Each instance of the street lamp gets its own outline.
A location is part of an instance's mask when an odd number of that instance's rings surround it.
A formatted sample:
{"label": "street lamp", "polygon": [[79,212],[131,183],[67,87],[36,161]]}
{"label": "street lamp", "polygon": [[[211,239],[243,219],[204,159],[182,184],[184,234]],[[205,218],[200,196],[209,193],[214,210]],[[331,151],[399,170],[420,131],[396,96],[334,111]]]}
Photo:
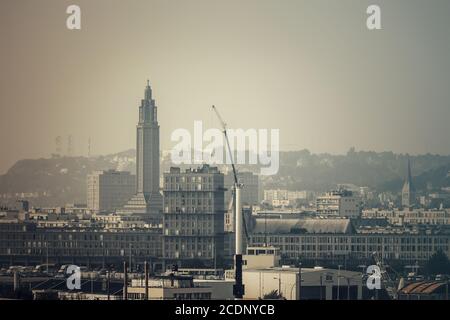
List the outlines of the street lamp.
{"label": "street lamp", "polygon": [[301,299],[301,289],[302,277],[301,273],[302,269],[302,264],[303,263],[299,262],[299,284],[298,291],[299,289],[298,295],[300,301]]}
{"label": "street lamp", "polygon": [[337,287],[337,300],[340,300],[340,270],[342,266],[343,265],[338,265],[338,272]]}

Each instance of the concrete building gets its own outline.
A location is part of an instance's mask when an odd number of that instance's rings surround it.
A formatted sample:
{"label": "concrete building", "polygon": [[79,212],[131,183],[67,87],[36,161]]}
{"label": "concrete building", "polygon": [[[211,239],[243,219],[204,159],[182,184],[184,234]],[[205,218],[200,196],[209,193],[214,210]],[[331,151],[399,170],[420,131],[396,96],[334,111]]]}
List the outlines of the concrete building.
{"label": "concrete building", "polygon": [[152,97],[152,90],[147,80],[144,97],[139,108],[139,121],[137,125],[136,154],[136,193],[120,211],[119,213],[140,215],[150,222],[156,224],[162,223],[162,208],[163,200],[160,191],[160,151],[159,126],[157,116],[157,109],[155,101]]}
{"label": "concrete building", "polygon": [[111,212],[123,206],[135,192],[136,182],[136,177],[128,172],[123,172],[112,170],[106,171],[96,171],[87,176],[87,205],[88,209],[98,212]]}
{"label": "concrete building", "polygon": [[163,258],[169,263],[175,263],[187,268],[191,264],[197,267],[203,265],[212,266],[223,258],[224,243],[224,176],[217,168],[204,165],[196,170],[188,169],[182,173],[181,168],[171,168],[169,172],[164,174],[164,203],[163,226]]}
{"label": "concrete building", "polygon": [[118,229],[126,229],[130,230],[137,229],[146,229],[147,225],[140,217],[132,215],[103,214],[95,214],[92,218],[93,221],[95,221],[95,225],[109,230]]}
{"label": "concrete building", "polygon": [[254,246],[248,246],[246,252],[243,256],[243,269],[253,269],[280,266],[281,257],[279,248],[271,246],[258,247]]}
{"label": "concrete building", "polygon": [[[71,221],[28,219],[26,213],[7,212],[0,217],[0,264],[13,265],[43,264],[47,262],[61,264],[95,265],[100,266],[110,263],[120,263],[131,260],[133,266],[146,260],[159,264],[159,269],[166,270],[162,265],[163,249],[166,255],[178,253],[179,258],[169,260],[187,267],[190,263],[214,265],[215,260],[220,268],[220,259],[213,260],[214,255],[209,245],[214,236],[205,235],[204,230],[209,224],[200,218],[192,217],[193,221],[178,219],[178,227],[173,227],[173,232],[178,231],[178,236],[167,236],[163,244],[162,229],[153,227],[140,221],[123,216],[95,215],[88,220]],[[336,218],[332,219],[298,218],[271,218],[257,217],[249,230],[248,247],[273,247],[278,248],[285,264],[302,262],[313,264],[369,264],[373,259],[373,253],[377,252],[381,258],[388,263],[395,261],[413,265],[417,262],[423,265],[436,251],[441,250],[450,256],[450,229],[442,225],[412,226],[393,226],[379,223],[378,219],[361,219],[375,222],[374,227],[364,222],[357,226],[350,219]],[[224,239],[223,251],[219,252],[230,259],[234,251],[234,233],[226,233],[223,237],[219,237],[219,242]],[[186,235],[188,229],[197,234]],[[195,224],[200,227],[198,233]]]}
{"label": "concrete building", "polygon": [[243,270],[243,280],[245,288],[244,299],[262,299],[274,292],[279,295],[284,299],[291,300],[318,300],[361,299],[363,290],[362,287],[362,277],[361,273],[357,272],[342,270],[327,269],[319,267],[311,268],[302,268],[291,266],[286,266],[280,265],[280,250],[274,246],[247,247],[247,253],[242,257],[245,262]]}
{"label": "concrete building", "polygon": [[[40,228],[34,223],[29,222],[15,223],[0,223],[0,263],[26,265],[47,263],[62,264],[75,264],[83,266],[95,265],[102,266],[109,264],[121,264],[124,260],[129,261],[133,265],[147,261],[156,262],[162,256],[161,229],[155,228],[131,229],[113,229],[97,228],[92,226]],[[152,270],[163,267],[153,265]]]}
{"label": "concrete building", "polygon": [[381,258],[388,261],[402,261],[412,264],[417,262],[424,263],[437,251],[441,250],[450,256],[450,229],[427,229],[396,227],[389,226],[385,228],[364,228],[356,229],[350,219],[266,219],[260,218],[255,221],[255,226],[250,233],[249,246],[272,246],[280,249],[284,261],[308,261],[314,263],[322,263],[343,264],[353,262],[365,264],[372,261],[373,253],[378,252]]}
{"label": "concrete building", "polygon": [[[243,270],[243,280],[245,287],[245,292],[244,299],[261,299],[272,292],[276,292],[281,295],[284,299],[291,300],[358,300],[362,299],[363,288],[362,283],[362,274],[358,272],[343,270],[328,269],[319,267],[313,268],[302,268],[285,266],[279,267],[262,268],[246,269]],[[300,273],[301,275],[301,286],[300,283]]]}
{"label": "concrete building", "polygon": [[384,210],[374,209],[362,210],[362,218],[386,218],[390,224],[395,225],[450,225],[450,210],[446,209],[439,210],[435,209],[415,209],[409,208],[404,210],[400,209]]}
{"label": "concrete building", "polygon": [[302,190],[304,191],[293,191],[282,189],[271,189],[267,190],[264,190],[264,202],[265,202],[275,207],[291,206],[296,204],[297,200],[306,200],[310,198],[312,194],[310,191]]}
{"label": "concrete building", "polygon": [[[194,283],[194,280],[192,276],[186,276],[171,274],[162,276],[150,277],[149,280],[147,293],[150,300],[208,300],[212,298],[212,290],[210,286],[205,286],[201,283]],[[145,281],[142,279],[133,279],[130,287],[128,287],[128,294],[127,298],[130,300],[145,300]]]}
{"label": "concrete building", "polygon": [[322,215],[330,215],[335,216],[355,218],[360,216],[361,212],[361,199],[350,191],[344,190],[337,190],[328,192],[321,196],[317,197],[316,202],[316,208],[317,214]]}
{"label": "concrete building", "polygon": [[233,290],[233,286],[235,283],[234,279],[229,280],[217,279],[194,279],[194,284],[203,287],[209,288],[211,291],[211,300],[229,300],[234,299]]}

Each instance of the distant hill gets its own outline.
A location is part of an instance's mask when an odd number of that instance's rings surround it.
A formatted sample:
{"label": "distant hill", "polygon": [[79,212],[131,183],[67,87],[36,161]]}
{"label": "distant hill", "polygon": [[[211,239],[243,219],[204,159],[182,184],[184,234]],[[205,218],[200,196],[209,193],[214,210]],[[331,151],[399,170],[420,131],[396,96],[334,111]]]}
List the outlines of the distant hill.
{"label": "distant hill", "polygon": [[[408,155],[389,152],[378,152],[356,151],[352,148],[346,155],[312,154],[307,150],[280,153],[280,169],[277,175],[261,178],[265,188],[285,188],[293,190],[307,190],[323,191],[334,187],[338,184],[348,183],[360,186],[367,186],[378,190],[392,191],[396,192],[400,191],[406,172],[406,164]],[[6,174],[0,176],[0,204],[13,204],[17,198],[28,198],[33,206],[47,206],[64,205],[68,203],[86,203],[86,177],[91,171],[113,169],[135,172],[135,150],[131,150],[109,155],[88,158],[84,157],[54,157],[46,159],[20,160],[9,169]],[[413,180],[418,190],[437,189],[450,185],[450,179],[448,175],[450,168],[450,156],[424,154],[426,155],[410,156],[412,168]],[[238,166],[240,170],[250,170],[258,172],[258,168],[254,166]],[[171,162],[166,158],[162,165],[163,170],[167,170]]]}
{"label": "distant hill", "polygon": [[134,172],[135,168],[135,154],[134,150],[129,150],[123,152],[106,156],[90,157],[54,157],[47,159],[33,159],[21,160],[15,163],[5,174],[0,176],[0,204],[12,205],[18,198],[25,198],[30,200],[32,205],[37,206],[52,206],[57,205],[61,206],[70,203],[86,203],[86,177],[88,173],[97,170],[115,169]]}
{"label": "distant hill", "polygon": [[417,176],[421,177],[417,187],[422,187],[428,182],[437,187],[445,183],[446,169],[450,163],[450,156],[445,156],[428,154],[415,156],[409,156],[405,154],[396,154],[388,152],[355,151],[352,147],[346,155],[312,154],[307,150],[288,152],[281,152],[280,157],[280,169],[278,175],[264,179],[266,187],[275,187],[280,186],[295,190],[309,189],[319,191],[326,190],[334,187],[338,184],[350,183],[359,186],[367,186],[379,190],[398,191],[401,187],[406,174],[406,165],[408,156],[411,160],[413,180]]}

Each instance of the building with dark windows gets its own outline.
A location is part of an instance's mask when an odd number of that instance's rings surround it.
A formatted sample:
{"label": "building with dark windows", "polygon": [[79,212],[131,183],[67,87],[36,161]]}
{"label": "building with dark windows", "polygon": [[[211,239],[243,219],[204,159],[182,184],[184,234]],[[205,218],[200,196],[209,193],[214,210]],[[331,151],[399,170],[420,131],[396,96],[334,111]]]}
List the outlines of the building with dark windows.
{"label": "building with dark windows", "polygon": [[119,265],[124,261],[131,262],[132,266],[148,261],[155,262],[161,257],[161,229],[155,228],[127,229],[109,229],[95,226],[75,227],[42,228],[31,222],[20,222],[16,223],[0,223],[0,263],[12,265],[32,265],[48,263],[55,264],[74,264],[86,266],[104,266],[112,264]]}
{"label": "building with dark windows", "polygon": [[222,263],[224,244],[224,175],[215,167],[204,165],[196,169],[188,169],[183,171],[179,168],[172,168],[164,176],[163,251],[163,257],[166,263],[173,263],[183,267],[196,266],[211,266]]}
{"label": "building with dark windows", "polygon": [[124,205],[135,192],[136,188],[136,177],[125,171],[108,170],[106,171],[96,171],[88,175],[87,180],[87,208],[96,212],[112,212]]}

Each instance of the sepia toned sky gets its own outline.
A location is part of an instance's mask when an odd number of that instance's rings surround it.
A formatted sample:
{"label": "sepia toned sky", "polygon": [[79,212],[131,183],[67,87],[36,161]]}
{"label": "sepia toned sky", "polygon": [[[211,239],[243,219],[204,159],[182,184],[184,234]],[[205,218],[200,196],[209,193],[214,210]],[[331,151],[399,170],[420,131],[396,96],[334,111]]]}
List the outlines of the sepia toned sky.
{"label": "sepia toned sky", "polygon": [[[350,0],[332,1],[326,0],[76,0],[1,0],[0,8],[0,174],[5,172],[17,159],[47,157],[55,151],[55,138],[61,135],[65,152],[67,135],[72,135],[75,155],[87,155],[89,136],[93,154],[113,153],[134,147],[139,104],[148,77],[158,106],[162,149],[168,149],[174,145],[170,140],[170,133],[177,128],[193,129],[193,120],[203,120],[206,127],[219,126],[210,106],[215,103],[231,128],[279,128],[282,150],[309,149],[313,152],[345,153],[351,146],[359,150],[390,151],[405,153],[450,153],[450,1],[446,0]],[[82,30],[72,32],[66,28],[66,7],[71,4],[80,5],[82,14]],[[382,30],[370,31],[366,28],[366,7],[377,3],[381,8]]]}

